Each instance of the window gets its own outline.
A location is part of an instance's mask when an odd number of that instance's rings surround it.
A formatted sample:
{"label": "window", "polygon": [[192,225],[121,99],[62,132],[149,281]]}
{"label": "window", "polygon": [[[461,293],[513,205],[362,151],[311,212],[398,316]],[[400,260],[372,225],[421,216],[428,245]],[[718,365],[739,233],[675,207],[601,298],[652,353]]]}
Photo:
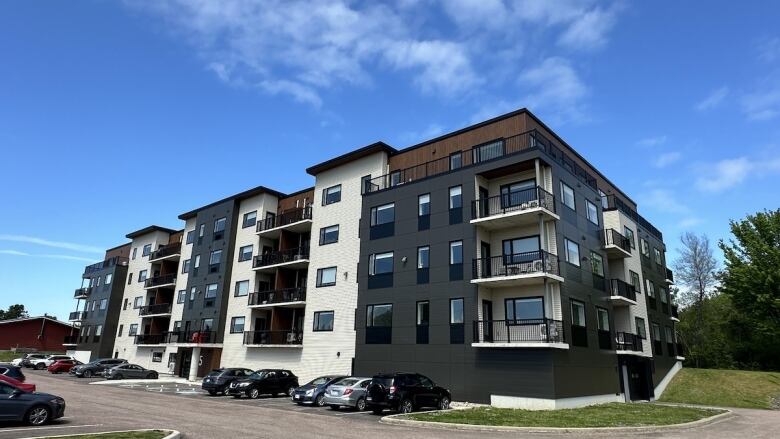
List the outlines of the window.
{"label": "window", "polygon": [[660,342],[661,340],[661,333],[659,324],[655,323],[651,323],[652,328],[652,332],[653,340],[656,341]]}
{"label": "window", "polygon": [[626,238],[630,241],[631,247],[633,249],[637,248],[636,247],[635,243],[635,239],[633,230],[626,226],[624,226],[624,233]]}
{"label": "window", "polygon": [[200,255],[196,255],[194,259],[194,263],[193,267],[197,269],[200,265]]}
{"label": "window", "polygon": [[320,229],[320,245],[324,245],[338,242],[339,234],[339,225],[331,225],[333,226],[324,227]]}
{"label": "window", "polygon": [[580,265],[579,248],[578,244],[566,238],[565,239],[566,261],[570,263],[579,267]]}
{"label": "window", "polygon": [[361,177],[361,194],[363,194],[371,191],[371,174]]}
{"label": "window", "polygon": [[665,304],[668,303],[667,292],[667,291],[665,288],[661,287],[659,287],[659,294],[661,302],[661,303]]}
{"label": "window", "polygon": [[128,276],[128,280],[127,284],[130,285],[132,284],[133,277],[133,273],[129,273]]}
{"label": "window", "polygon": [[505,299],[505,310],[506,320],[513,321],[517,320],[540,319],[544,318],[544,312],[543,297],[530,297],[528,298],[517,298]]}
{"label": "window", "polygon": [[493,159],[502,156],[504,153],[504,144],[503,140],[499,140],[476,146],[472,149],[473,153],[473,162],[476,163]]}
{"label": "window", "polygon": [[672,330],[670,327],[666,326],[664,327],[665,333],[665,338],[666,342],[670,344],[674,342],[674,339],[672,334]]}
{"label": "window", "polygon": [[598,307],[596,308],[597,314],[597,320],[598,330],[603,331],[610,331],[609,316],[608,310]]}
{"label": "window", "polygon": [[210,253],[209,264],[211,266],[220,265],[221,261],[222,250],[215,250]]}
{"label": "window", "polygon": [[103,325],[96,325],[95,330],[95,336],[98,337],[102,335],[102,331]]}
{"label": "window", "polygon": [[450,324],[464,324],[464,301],[461,297],[456,299],[450,299]]}
{"label": "window", "polygon": [[640,240],[641,246],[641,251],[643,256],[648,257],[650,256],[649,248],[649,244],[648,243],[645,239],[641,238]]}
{"label": "window", "polygon": [[194,241],[194,235],[195,231],[193,230],[189,231],[188,230],[186,237],[186,244],[192,244]]}
{"label": "window", "polygon": [[449,189],[449,209],[460,209],[462,206],[462,186],[456,186]]}
{"label": "window", "polygon": [[105,276],[105,280],[104,284],[106,285],[110,285],[112,281],[113,276],[114,275],[110,273]]}
{"label": "window", "polygon": [[99,301],[95,300],[91,302],[92,306],[92,311],[94,311],[96,310],[98,305],[98,302]]}
{"label": "window", "polygon": [[582,327],[586,327],[585,312],[585,307],[584,303],[575,300],[571,300],[572,325]]}
{"label": "window", "polygon": [[655,263],[661,265],[662,265],[662,257],[661,253],[659,249],[654,247],[653,249],[654,251]]}
{"label": "window", "polygon": [[143,296],[139,296],[134,298],[134,309],[137,309],[143,306],[144,297]]}
{"label": "window", "polygon": [[139,282],[144,282],[147,278],[147,270],[142,270],[139,272],[138,281]]}
{"label": "window", "polygon": [[450,265],[463,264],[463,258],[462,241],[454,241],[449,243],[449,261]]}
{"label": "window", "polygon": [[654,298],[655,296],[655,288],[654,284],[650,279],[646,279],[646,288],[647,294],[649,297]]}
{"label": "window", "polygon": [[247,296],[249,292],[249,280],[244,280],[240,281],[235,282],[235,289],[234,296],[236,297],[240,297]]}
{"label": "window", "polygon": [[573,210],[576,210],[575,201],[575,197],[573,189],[567,185],[563,182],[561,182],[561,199],[564,205],[565,205]]}
{"label": "window", "polygon": [[462,152],[457,152],[450,155],[450,170],[458,169],[462,167],[463,163],[462,156]]}
{"label": "window", "polygon": [[588,200],[586,200],[587,214],[587,219],[591,222],[596,225],[599,225],[598,210],[596,205]]}
{"label": "window", "polygon": [[601,189],[598,190],[601,201],[602,209],[607,209],[609,208],[609,204],[607,196]]}
{"label": "window", "polygon": [[334,311],[321,311],[314,313],[313,332],[327,331],[333,331],[334,317]]}
{"label": "window", "polygon": [[371,221],[370,225],[373,226],[394,222],[395,218],[394,213],[394,203],[389,203],[381,206],[373,207],[370,212],[370,217]]}
{"label": "window", "polygon": [[644,339],[648,338],[647,337],[646,328],[644,319],[639,317],[635,317],[636,334],[639,338]]}
{"label": "window", "polygon": [[428,301],[421,301],[417,303],[417,307],[416,326],[425,326],[429,325],[430,305]]}
{"label": "window", "polygon": [[161,351],[153,351],[152,353],[152,357],[151,361],[160,363],[162,362],[163,352]]}
{"label": "window", "polygon": [[321,287],[332,286],[336,284],[336,279],[337,267],[328,267],[326,268],[322,268],[317,270],[316,286]]}
{"label": "window", "polygon": [[137,248],[133,248],[132,253],[132,260],[135,260],[136,258],[137,252]]}
{"label": "window", "polygon": [[240,247],[239,254],[238,262],[240,262],[247,261],[252,259],[253,249],[253,245],[246,245],[248,246],[244,246]]}
{"label": "window", "polygon": [[418,216],[425,216],[430,215],[430,194],[423,194],[418,197]]}
{"label": "window", "polygon": [[256,225],[257,215],[257,211],[253,211],[246,213],[243,216],[242,227],[243,228],[251,227]]}
{"label": "window", "polygon": [[591,251],[591,261],[592,273],[602,277],[604,277],[604,272],[603,257],[599,254]]}
{"label": "window", "polygon": [[243,333],[245,325],[245,319],[244,315],[239,317],[232,317],[230,325],[230,334],[239,333]]}
{"label": "window", "polygon": [[207,332],[208,332],[212,331],[213,327],[213,319],[211,318],[205,318],[207,319],[202,319],[201,324],[201,330]]}
{"label": "window", "polygon": [[98,276],[95,280],[95,286],[100,286],[102,277],[100,276]]}
{"label": "window", "polygon": [[204,236],[205,232],[205,224],[201,224],[199,227],[199,237],[202,238]]}
{"label": "window", "polygon": [[367,316],[366,323],[367,327],[392,327],[392,304],[383,304],[381,305],[367,305]]}
{"label": "window", "polygon": [[331,187],[323,189],[322,204],[327,205],[339,202],[341,199],[341,185],[336,185]]}
{"label": "window", "polygon": [[197,288],[195,287],[191,287],[189,299],[190,301],[194,301],[197,293]]}
{"label": "window", "polygon": [[[502,241],[502,253],[504,261],[504,264],[515,264],[529,261],[534,259],[539,258],[538,252],[540,247],[539,235],[510,239]],[[482,255],[483,259],[489,257],[489,255]]]}
{"label": "window", "polygon": [[191,259],[187,259],[182,262],[182,273],[184,274],[189,272],[190,271]]}
{"label": "window", "polygon": [[149,256],[151,252],[152,244],[147,244],[143,246],[142,255],[143,256]]}
{"label": "window", "polygon": [[637,293],[641,293],[641,283],[639,275],[635,272],[633,271],[629,271],[631,280],[631,284],[633,285],[635,290]]}
{"label": "window", "polygon": [[127,310],[127,308],[129,304],[129,301],[126,297],[124,300],[123,306],[123,310]]}
{"label": "window", "polygon": [[128,336],[133,336],[137,335],[138,325],[139,324],[130,324],[129,327],[128,332]]}
{"label": "window", "polygon": [[117,337],[121,337],[123,332],[123,324],[120,324],[118,330]]}
{"label": "window", "polygon": [[107,298],[104,298],[100,300],[99,310],[106,310],[107,308]]}
{"label": "window", "polygon": [[393,271],[394,256],[393,252],[387,252],[385,253],[374,254],[369,256],[369,275],[376,275],[392,273]]}
{"label": "window", "polygon": [[226,222],[226,218],[224,217],[216,220],[214,224],[214,230],[213,230],[215,234],[222,232],[225,230]]}
{"label": "window", "polygon": [[187,294],[187,291],[185,290],[179,290],[177,296],[177,303],[180,304],[185,302]]}
{"label": "window", "polygon": [[430,250],[429,246],[421,246],[423,247],[418,247],[417,252],[417,268],[422,269],[429,268],[429,260]]}
{"label": "window", "polygon": [[218,284],[210,284],[206,286],[206,292],[204,298],[207,299],[212,299],[216,298],[217,294]]}

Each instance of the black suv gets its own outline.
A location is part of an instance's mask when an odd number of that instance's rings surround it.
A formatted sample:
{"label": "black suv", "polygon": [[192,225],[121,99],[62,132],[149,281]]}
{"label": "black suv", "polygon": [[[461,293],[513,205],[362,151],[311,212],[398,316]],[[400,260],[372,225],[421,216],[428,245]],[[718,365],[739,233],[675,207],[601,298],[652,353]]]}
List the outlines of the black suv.
{"label": "black suv", "polygon": [[128,362],[123,359],[100,359],[84,364],[75,366],[68,372],[78,377],[90,378],[97,375],[102,375],[107,370],[115,366],[126,363]]}
{"label": "black suv", "polygon": [[251,375],[253,371],[249,369],[239,368],[222,368],[212,370],[203,380],[202,385],[202,389],[207,391],[212,396],[216,395],[219,393],[226,394],[229,384],[236,380],[245,378]]}
{"label": "black suv", "polygon": [[451,395],[448,390],[435,385],[432,380],[422,375],[414,373],[394,373],[390,374],[382,374],[374,376],[367,389],[366,405],[368,409],[372,410],[374,414],[381,414],[384,409],[390,409],[402,413],[409,413],[420,408],[429,407],[441,410],[448,409],[451,401]]}
{"label": "black suv", "polygon": [[229,386],[226,393],[239,399],[243,394],[250,398],[254,399],[258,398],[261,394],[270,394],[274,396],[281,394],[292,396],[295,389],[299,386],[297,377],[290,370],[276,369],[263,369],[256,371],[246,378],[233,381]]}

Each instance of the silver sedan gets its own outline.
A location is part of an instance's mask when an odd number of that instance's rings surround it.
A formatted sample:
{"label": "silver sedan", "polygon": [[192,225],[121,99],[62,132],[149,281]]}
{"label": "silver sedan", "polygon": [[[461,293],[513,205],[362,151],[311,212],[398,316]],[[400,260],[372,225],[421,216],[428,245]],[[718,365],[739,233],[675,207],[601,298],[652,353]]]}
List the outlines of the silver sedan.
{"label": "silver sedan", "polygon": [[372,378],[356,377],[348,377],[330,385],[325,392],[324,404],[329,405],[332,409],[337,410],[343,406],[350,407],[360,411],[365,410],[366,406],[365,398],[366,394],[366,390]]}

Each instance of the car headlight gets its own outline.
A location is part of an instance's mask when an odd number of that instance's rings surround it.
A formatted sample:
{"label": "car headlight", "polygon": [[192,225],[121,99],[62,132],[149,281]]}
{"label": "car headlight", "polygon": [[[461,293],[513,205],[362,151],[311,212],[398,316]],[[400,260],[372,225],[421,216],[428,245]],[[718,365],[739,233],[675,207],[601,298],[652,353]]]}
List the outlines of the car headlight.
{"label": "car headlight", "polygon": [[247,382],[244,382],[239,384],[239,387],[247,387],[251,384]]}
{"label": "car headlight", "polygon": [[314,389],[309,389],[311,390],[307,390],[305,394],[307,396],[312,396],[314,392]]}
{"label": "car headlight", "polygon": [[65,403],[64,399],[60,398],[55,398],[49,401],[50,403],[60,405]]}

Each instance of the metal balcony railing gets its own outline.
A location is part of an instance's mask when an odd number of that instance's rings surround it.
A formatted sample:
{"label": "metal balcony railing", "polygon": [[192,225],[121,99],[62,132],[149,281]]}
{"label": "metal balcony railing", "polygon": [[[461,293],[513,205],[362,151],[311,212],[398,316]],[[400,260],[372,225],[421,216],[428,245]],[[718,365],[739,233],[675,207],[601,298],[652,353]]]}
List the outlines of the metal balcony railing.
{"label": "metal balcony railing", "polygon": [[160,286],[160,285],[175,284],[176,280],[176,273],[172,273],[166,275],[158,276],[146,279],[144,283],[145,288],[150,288]]}
{"label": "metal balcony railing", "polygon": [[543,318],[538,319],[492,320],[474,321],[474,342],[479,343],[565,343],[565,337],[562,321]]}
{"label": "metal balcony railing", "polygon": [[274,304],[294,302],[302,302],[306,300],[306,287],[297,287],[295,288],[290,288],[257,292],[249,294],[248,301],[248,305],[252,306],[268,304]]}
{"label": "metal balcony railing", "polygon": [[179,343],[208,344],[212,344],[216,342],[216,331],[207,331],[191,330],[189,331],[172,331],[164,333],[165,339],[165,343]]}
{"label": "metal balcony railing", "polygon": [[542,250],[537,251],[475,259],[473,261],[473,279],[483,279],[518,275],[545,273],[559,275],[559,270],[558,257]]}
{"label": "metal balcony railing", "polygon": [[260,331],[245,331],[243,345],[298,345],[302,344],[302,330],[262,330]]}
{"label": "metal balcony railing", "polygon": [[621,211],[629,217],[636,221],[639,226],[663,242],[663,236],[661,232],[626,203],[614,195],[606,195],[606,206],[605,210],[614,210],[616,209]]}
{"label": "metal balcony railing", "polygon": [[309,259],[309,246],[295,248],[262,254],[254,257],[253,264],[254,268],[302,260]]}
{"label": "metal balcony railing", "polygon": [[83,288],[75,289],[74,298],[85,298],[89,297],[92,292],[93,288],[94,287],[85,287]]}
{"label": "metal balcony railing", "polygon": [[134,340],[134,344],[143,345],[151,345],[166,344],[166,334],[137,334]]}
{"label": "metal balcony railing", "polygon": [[615,335],[616,344],[615,342],[616,350],[623,351],[634,351],[641,352],[643,349],[643,340],[638,335],[624,332],[617,332]]}
{"label": "metal balcony railing", "polygon": [[164,304],[158,304],[143,306],[139,308],[139,315],[142,316],[161,314],[171,314],[172,304],[162,303]]}
{"label": "metal balcony railing", "polygon": [[306,207],[289,210],[271,218],[266,218],[263,220],[258,222],[256,228],[257,232],[261,232],[267,230],[291,224],[305,220],[312,220],[312,206],[308,206]]}
{"label": "metal balcony railing", "polygon": [[489,217],[508,213],[519,212],[530,209],[540,207],[544,208],[555,213],[555,196],[541,187],[536,187],[527,189],[485,198],[478,199],[472,202],[472,218],[477,219]]}
{"label": "metal balcony railing", "polygon": [[610,279],[610,296],[619,296],[636,302],[636,292],[634,286],[622,280],[618,279]]}
{"label": "metal balcony railing", "polygon": [[631,254],[631,244],[630,240],[621,234],[617,230],[609,228],[611,229],[603,229],[601,237],[602,239],[602,245],[605,246],[614,245]]}
{"label": "metal balcony railing", "polygon": [[69,315],[69,321],[78,321],[86,319],[87,315],[87,312],[83,311],[77,311],[75,312],[71,312]]}
{"label": "metal balcony railing", "polygon": [[181,250],[181,242],[177,242],[175,243],[162,246],[157,250],[149,254],[149,260],[154,260],[163,258],[169,256],[173,255],[180,254]]}
{"label": "metal balcony railing", "polygon": [[112,266],[119,265],[127,266],[129,261],[127,257],[116,256],[105,260],[85,267],[84,276],[88,275],[92,273]]}

